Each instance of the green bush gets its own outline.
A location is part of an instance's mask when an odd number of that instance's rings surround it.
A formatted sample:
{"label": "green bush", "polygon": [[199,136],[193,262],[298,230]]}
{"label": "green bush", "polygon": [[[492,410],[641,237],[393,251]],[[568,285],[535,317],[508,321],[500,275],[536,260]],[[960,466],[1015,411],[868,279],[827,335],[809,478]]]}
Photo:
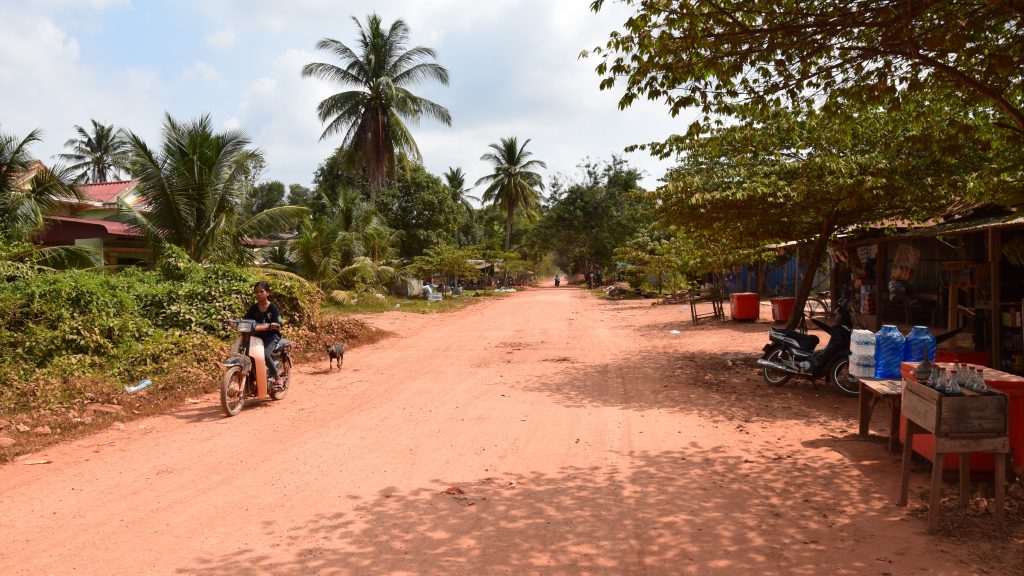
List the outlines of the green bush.
{"label": "green bush", "polygon": [[[113,391],[146,377],[154,377],[197,367],[204,374],[215,371],[215,357],[225,351],[232,334],[224,325],[224,318],[241,316],[254,300],[252,288],[257,280],[267,279],[272,285],[272,298],[282,310],[286,329],[305,334],[318,318],[322,295],[315,286],[294,275],[228,266],[202,266],[191,261],[178,249],[165,249],[155,272],[132,268],[113,274],[95,271],[27,271],[0,260],[0,345],[6,352],[0,356],[0,370],[9,377],[0,390],[0,412],[53,407],[73,401],[95,388],[77,385],[90,380]],[[174,379],[164,378],[163,382],[173,386]]]}

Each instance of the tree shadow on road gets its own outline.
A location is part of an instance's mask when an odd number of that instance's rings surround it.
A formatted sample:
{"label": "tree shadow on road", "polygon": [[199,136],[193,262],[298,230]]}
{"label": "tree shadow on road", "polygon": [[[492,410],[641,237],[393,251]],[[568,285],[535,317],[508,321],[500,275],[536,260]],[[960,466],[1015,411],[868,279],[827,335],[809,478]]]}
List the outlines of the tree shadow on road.
{"label": "tree shadow on road", "polygon": [[[615,467],[566,467],[553,476],[538,473],[484,478],[437,480],[432,486],[383,488],[375,498],[352,505],[344,496],[324,500],[323,507],[293,525],[263,527],[287,552],[270,554],[252,547],[200,559],[179,572],[221,575],[244,573],[303,574],[660,574],[756,574],[885,573],[898,558],[895,553],[907,542],[906,530],[872,491],[859,490],[846,466],[792,455],[737,457],[693,445],[673,452],[625,454],[628,469]],[[834,552],[855,543],[875,552],[855,558]],[[924,542],[923,536],[911,535],[910,540]]]}
{"label": "tree shadow on road", "polygon": [[857,398],[841,396],[829,385],[819,380],[816,388],[807,380],[794,379],[782,387],[772,387],[763,383],[755,364],[758,353],[725,352],[650,351],[610,360],[604,364],[587,365],[568,362],[552,363],[551,377],[514,385],[527,391],[543,393],[569,407],[612,406],[633,410],[658,410],[697,415],[714,420],[739,421],[766,421],[799,419],[823,424],[841,434],[856,429]]}

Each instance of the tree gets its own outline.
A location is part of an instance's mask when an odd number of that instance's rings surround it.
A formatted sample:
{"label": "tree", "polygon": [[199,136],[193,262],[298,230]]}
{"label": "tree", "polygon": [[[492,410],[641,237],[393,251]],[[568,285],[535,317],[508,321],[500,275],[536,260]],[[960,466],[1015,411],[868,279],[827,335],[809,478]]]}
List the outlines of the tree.
{"label": "tree", "polygon": [[541,176],[533,170],[547,167],[543,161],[530,158],[533,154],[525,149],[531,140],[527,138],[520,147],[516,137],[501,138],[500,143],[493,143],[488,146],[494,151],[481,155],[481,160],[490,163],[494,172],[479,179],[475,185],[488,184],[482,198],[483,202],[498,206],[505,215],[505,239],[504,248],[507,252],[510,248],[513,222],[515,215],[520,212],[530,217],[535,212],[540,200],[539,190],[543,190],[544,186]]}
{"label": "tree", "polygon": [[314,192],[308,188],[299,184],[292,184],[288,186],[287,205],[310,207],[310,204],[314,195]]}
{"label": "tree", "polygon": [[[602,60],[597,67],[604,90],[625,77],[626,90],[620,101],[620,109],[629,106],[639,96],[666,101],[673,115],[688,107],[699,107],[706,118],[715,115],[741,116],[765,106],[791,106],[809,100],[822,100],[836,104],[846,101],[877,101],[898,93],[952,88],[973,104],[980,102],[1002,113],[1000,124],[1014,133],[1019,146],[1024,134],[1024,92],[1021,88],[1021,64],[1024,59],[1024,10],[1017,0],[977,0],[925,2],[898,0],[855,2],[840,0],[706,0],[653,2],[645,0],[622,0],[625,4],[638,6],[637,13],[625,23],[625,32],[615,32],[606,44],[592,52]],[[590,7],[599,12],[605,0],[595,0]]]}
{"label": "tree", "polygon": [[75,125],[75,130],[78,134],[78,138],[71,138],[65,142],[64,147],[71,149],[69,153],[57,155],[60,159],[71,163],[67,169],[77,172],[76,182],[85,183],[100,183],[119,178],[125,169],[130,150],[129,144],[112,125],[105,125],[91,118],[92,129],[91,133],[81,126]]}
{"label": "tree", "polygon": [[415,258],[410,268],[420,277],[437,275],[443,277],[442,292],[446,291],[447,287],[459,280],[475,280],[480,277],[480,272],[471,261],[477,256],[476,247],[467,247],[459,248],[443,243],[426,249],[424,254]]}
{"label": "tree", "polygon": [[402,231],[399,254],[402,258],[411,258],[421,254],[429,247],[451,241],[460,222],[462,207],[455,202],[450,191],[437,176],[430,173],[420,164],[410,166],[409,177],[401,180],[382,193],[378,200],[377,207],[389,227]]}
{"label": "tree", "polygon": [[245,214],[254,215],[269,209],[285,205],[284,201],[285,193],[285,185],[279,181],[270,181],[257,184],[253,187],[243,200],[243,210]]}
{"label": "tree", "polygon": [[931,103],[906,102],[900,107],[870,106],[847,110],[842,118],[815,109],[776,109],[743,123],[716,129],[698,138],[683,139],[673,144],[682,162],[666,176],[667,184],[656,192],[657,214],[663,222],[704,239],[707,250],[732,252],[785,241],[811,241],[811,257],[788,325],[795,327],[828,240],[840,229],[892,220],[925,220],[957,199],[980,193],[973,180],[985,163],[987,125],[978,123],[967,111],[946,107],[943,122],[935,126]]}
{"label": "tree", "polygon": [[580,165],[585,175],[584,181],[573,183],[563,190],[560,184],[554,185],[548,208],[538,222],[536,233],[548,250],[555,252],[555,262],[569,272],[589,272],[596,268],[606,269],[613,264],[613,251],[645,227],[650,218],[644,214],[652,207],[646,196],[636,193],[640,174],[620,157],[613,157],[610,162],[596,162],[586,161]]}
{"label": "tree", "polygon": [[388,175],[394,172],[397,159],[402,156],[421,163],[422,156],[404,120],[415,122],[426,116],[451,126],[451,114],[445,107],[410,93],[409,87],[431,79],[447,86],[449,77],[447,69],[427,59],[436,59],[436,52],[430,48],[419,46],[406,50],[410,30],[403,20],[396,20],[386,31],[379,16],[371,13],[367,18],[365,27],[353,16],[358,32],[358,53],[337,40],[326,38],[317,43],[317,49],[327,50],[340,60],[342,66],[326,63],[309,63],[301,70],[304,77],[312,76],[352,90],[337,93],[320,102],[317,109],[319,119],[327,124],[320,140],[338,133],[345,134],[341,150],[345,163],[353,171],[365,166],[371,187],[370,203],[375,204],[377,194],[386,188]]}
{"label": "tree", "polygon": [[50,168],[31,158],[30,146],[41,139],[40,130],[34,130],[22,139],[0,132],[0,243],[6,246],[0,256],[0,260],[25,261],[52,267],[90,267],[102,264],[99,253],[91,248],[76,246],[59,246],[40,248],[32,243],[33,238],[45,228],[44,216],[62,214],[68,200],[81,200],[81,195],[70,183],[71,171],[60,166]]}
{"label": "tree", "polygon": [[369,206],[354,189],[344,188],[332,197],[322,198],[321,203],[324,207],[302,223],[297,237],[290,244],[290,255],[301,275],[317,283],[322,289],[333,289],[342,287],[355,288],[357,283],[367,284],[375,274],[366,274],[367,266],[378,263],[393,256],[394,230],[389,229],[375,208]]}
{"label": "tree", "polygon": [[290,229],[309,211],[305,208],[289,206],[271,208],[250,216],[241,209],[246,193],[246,172],[260,153],[249,148],[250,140],[238,129],[215,134],[208,114],[188,123],[179,122],[167,114],[165,118],[160,149],[151,149],[136,133],[127,134],[131,147],[130,170],[138,180],[139,209],[119,199],[119,215],[137,228],[157,246],[165,242],[181,247],[194,261],[244,261],[249,257],[243,247],[245,240],[265,237],[272,232]]}
{"label": "tree", "polygon": [[463,208],[465,218],[455,234],[456,247],[460,246],[465,243],[463,240],[472,235],[472,229],[474,222],[474,216],[476,211],[470,200],[479,201],[479,198],[469,194],[469,189],[466,188],[466,176],[461,168],[450,167],[443,175],[446,184],[451,192],[453,200]]}

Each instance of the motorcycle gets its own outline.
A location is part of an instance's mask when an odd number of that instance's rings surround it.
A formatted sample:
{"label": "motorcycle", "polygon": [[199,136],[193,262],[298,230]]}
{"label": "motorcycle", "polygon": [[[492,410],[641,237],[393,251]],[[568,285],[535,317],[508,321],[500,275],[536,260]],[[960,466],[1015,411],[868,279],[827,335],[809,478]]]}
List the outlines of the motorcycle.
{"label": "motorcycle", "polygon": [[556,276],[554,280],[554,283],[555,287],[559,287],[560,285],[560,281],[559,277]]}
{"label": "motorcycle", "polygon": [[813,317],[811,321],[830,336],[824,349],[816,350],[820,340],[818,336],[787,329],[769,329],[769,342],[763,347],[763,355],[756,363],[762,370],[762,377],[767,384],[780,387],[794,376],[810,379],[812,383],[824,376],[845,396],[855,396],[859,394],[858,382],[849,375],[850,344],[853,324],[845,296],[837,304],[838,323],[831,325]]}
{"label": "motorcycle", "polygon": [[272,353],[272,358],[278,369],[277,386],[269,386],[263,341],[259,338],[253,338],[255,332],[264,332],[270,329],[270,324],[259,323],[248,319],[230,319],[226,322],[238,332],[238,338],[231,349],[230,354],[222,363],[224,371],[221,389],[221,405],[226,416],[234,416],[240,412],[247,399],[265,400],[269,399],[282,400],[288,391],[292,364],[291,355],[292,342],[281,337]]}

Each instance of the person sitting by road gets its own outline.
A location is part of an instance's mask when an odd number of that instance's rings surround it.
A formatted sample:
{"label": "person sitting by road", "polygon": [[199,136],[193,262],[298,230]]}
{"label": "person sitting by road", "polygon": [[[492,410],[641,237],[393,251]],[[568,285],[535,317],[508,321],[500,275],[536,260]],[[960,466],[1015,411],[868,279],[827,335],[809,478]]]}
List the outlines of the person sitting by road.
{"label": "person sitting by road", "polygon": [[254,320],[259,323],[269,324],[269,329],[262,332],[254,332],[253,336],[257,337],[263,342],[265,361],[267,368],[268,383],[272,385],[275,391],[280,390],[280,385],[277,381],[278,372],[277,367],[272,358],[272,353],[281,337],[280,331],[281,323],[281,316],[278,306],[269,300],[271,291],[269,283],[265,281],[259,281],[254,286],[254,292],[257,301],[253,304],[245,314],[244,319]]}

